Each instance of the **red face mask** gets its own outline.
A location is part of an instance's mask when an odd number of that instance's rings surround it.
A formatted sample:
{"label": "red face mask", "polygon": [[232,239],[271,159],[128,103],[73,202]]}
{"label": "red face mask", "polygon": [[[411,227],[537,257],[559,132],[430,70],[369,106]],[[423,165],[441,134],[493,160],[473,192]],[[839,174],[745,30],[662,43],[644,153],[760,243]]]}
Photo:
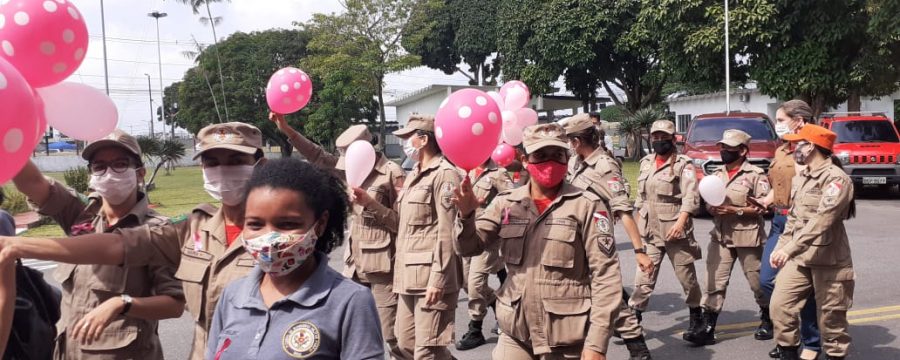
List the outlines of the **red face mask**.
{"label": "red face mask", "polygon": [[564,179],[567,173],[568,168],[567,165],[552,160],[535,164],[529,163],[526,168],[531,176],[531,178],[544,188],[553,188],[560,184]]}

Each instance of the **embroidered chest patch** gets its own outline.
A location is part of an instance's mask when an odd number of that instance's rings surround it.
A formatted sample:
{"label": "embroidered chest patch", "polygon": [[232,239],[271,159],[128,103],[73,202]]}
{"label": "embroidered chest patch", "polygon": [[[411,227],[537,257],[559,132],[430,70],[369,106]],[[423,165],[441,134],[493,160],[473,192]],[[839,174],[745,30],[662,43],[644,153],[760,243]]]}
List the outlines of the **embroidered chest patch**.
{"label": "embroidered chest patch", "polygon": [[311,321],[300,321],[293,324],[284,334],[282,340],[283,349],[285,353],[294,358],[303,359],[307,358],[314,354],[318,349],[320,345],[321,336],[318,328]]}

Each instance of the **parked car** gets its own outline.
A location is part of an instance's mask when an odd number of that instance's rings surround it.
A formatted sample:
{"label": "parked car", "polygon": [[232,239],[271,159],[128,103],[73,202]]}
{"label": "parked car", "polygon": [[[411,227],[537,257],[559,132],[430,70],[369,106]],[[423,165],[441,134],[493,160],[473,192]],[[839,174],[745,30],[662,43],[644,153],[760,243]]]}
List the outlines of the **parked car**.
{"label": "parked car", "polygon": [[826,113],[819,117],[821,125],[831,130],[837,134],[837,142],[834,147],[834,154],[842,163],[846,172],[857,185],[876,185],[887,186],[900,184],[900,135],[891,119],[882,113]]}
{"label": "parked car", "polygon": [[717,144],[721,139],[725,130],[736,129],[744,131],[752,137],[750,151],[748,159],[751,164],[758,166],[767,171],[774,157],[775,151],[781,142],[774,130],[773,123],[767,115],[759,113],[732,112],[728,114],[718,113],[699,115],[692,120],[685,135],[679,136],[678,144],[681,148],[681,152],[692,159],[696,169],[698,179],[711,174],[724,165],[721,159],[719,146]]}

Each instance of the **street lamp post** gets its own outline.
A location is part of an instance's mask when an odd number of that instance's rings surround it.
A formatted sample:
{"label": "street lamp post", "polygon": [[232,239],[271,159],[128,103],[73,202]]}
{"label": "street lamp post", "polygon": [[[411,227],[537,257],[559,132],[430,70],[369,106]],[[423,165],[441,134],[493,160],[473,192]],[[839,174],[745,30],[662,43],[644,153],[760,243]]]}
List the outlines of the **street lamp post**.
{"label": "street lamp post", "polygon": [[725,10],[724,14],[725,24],[725,68],[726,102],[726,114],[730,114],[730,97],[730,53],[729,48],[730,44],[729,39],[729,5],[728,0],[724,0],[724,4]]}
{"label": "street lamp post", "polygon": [[103,51],[104,73],[105,86],[106,94],[109,95],[109,76],[108,69],[107,46],[106,42],[105,21],[105,16],[104,1],[100,0],[101,20]]}
{"label": "street lamp post", "polygon": [[157,11],[153,11],[147,15],[156,19],[157,37],[158,54],[159,72],[159,77],[161,96],[161,118],[163,125],[163,136],[165,136],[166,117],[165,112],[165,100],[163,82],[163,77],[161,57],[160,33],[159,28],[159,19],[167,16],[167,13]]}
{"label": "street lamp post", "polygon": [[155,119],[153,106],[152,91],[151,79],[150,74],[144,73],[148,80],[148,89],[150,112],[149,127],[150,125],[150,138],[154,138],[155,134],[154,133],[154,121]]}

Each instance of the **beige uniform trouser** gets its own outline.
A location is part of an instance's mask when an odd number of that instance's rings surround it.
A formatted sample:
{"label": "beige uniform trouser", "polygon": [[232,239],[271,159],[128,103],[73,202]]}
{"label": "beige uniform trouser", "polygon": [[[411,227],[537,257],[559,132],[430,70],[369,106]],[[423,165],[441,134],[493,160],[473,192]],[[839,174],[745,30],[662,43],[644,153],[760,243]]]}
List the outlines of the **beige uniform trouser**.
{"label": "beige uniform trouser", "polygon": [[753,292],[757,304],[762,307],[769,306],[764,299],[760,283],[760,270],[763,247],[738,247],[730,248],[711,240],[708,247],[706,297],[704,301],[704,308],[709,311],[719,313],[723,307],[733,268],[736,261],[740,261],[745,276]]}
{"label": "beige uniform trouser", "polygon": [[634,339],[643,336],[643,329],[638,321],[633,309],[630,308],[623,298],[619,306],[619,311],[613,324],[614,330],[620,334],[623,339]]}
{"label": "beige uniform trouser", "polygon": [[374,273],[366,274],[366,281],[359,280],[358,276],[354,276],[355,281],[366,286],[372,291],[381,324],[381,328],[384,339],[388,345],[392,358],[397,359],[404,359],[403,352],[399,349],[394,326],[396,321],[398,301],[398,294],[393,292],[393,274],[389,273],[378,274]]}
{"label": "beige uniform trouser", "polygon": [[462,258],[463,266],[463,275],[464,283],[462,287],[466,291],[468,299],[468,312],[471,320],[478,321],[483,321],[487,313],[488,306],[495,301],[495,291],[488,284],[489,275],[494,273],[494,266],[499,262],[499,254],[497,249],[492,250],[487,250],[480,254],[472,257],[466,257]]}
{"label": "beige uniform trouser", "polygon": [[635,277],[635,288],[629,302],[631,308],[641,311],[645,311],[649,303],[649,299],[656,286],[661,265],[666,255],[673,267],[674,273],[682,286],[686,299],[686,304],[691,308],[699,307],[703,294],[698,281],[694,255],[684,248],[688,241],[677,241],[673,242],[666,242],[664,248],[646,244],[647,254],[652,260],[654,266],[652,274],[646,274],[638,268]]}
{"label": "beige uniform trouser", "polygon": [[548,360],[571,359],[579,359],[583,350],[583,346],[573,346],[562,348],[553,348],[553,354],[533,355],[533,349],[527,344],[520,342],[505,334],[501,334],[495,347],[492,353],[492,360]]}
{"label": "beige uniform trouser", "polygon": [[424,294],[418,295],[399,294],[395,332],[400,350],[403,354],[404,359],[424,360],[429,359],[444,360],[453,358],[448,348],[454,341],[455,312],[458,296],[458,292],[445,294],[442,300],[430,306],[426,306]]}
{"label": "beige uniform trouser", "polygon": [[777,343],[783,346],[796,346],[800,345],[799,322],[798,316],[811,292],[815,294],[815,299],[819,309],[818,315],[822,346],[825,353],[833,357],[843,357],[847,355],[851,339],[848,330],[847,312],[852,305],[855,282],[851,267],[844,268],[822,267],[804,267],[790,260],[778,273],[771,302],[770,314],[772,319]]}

